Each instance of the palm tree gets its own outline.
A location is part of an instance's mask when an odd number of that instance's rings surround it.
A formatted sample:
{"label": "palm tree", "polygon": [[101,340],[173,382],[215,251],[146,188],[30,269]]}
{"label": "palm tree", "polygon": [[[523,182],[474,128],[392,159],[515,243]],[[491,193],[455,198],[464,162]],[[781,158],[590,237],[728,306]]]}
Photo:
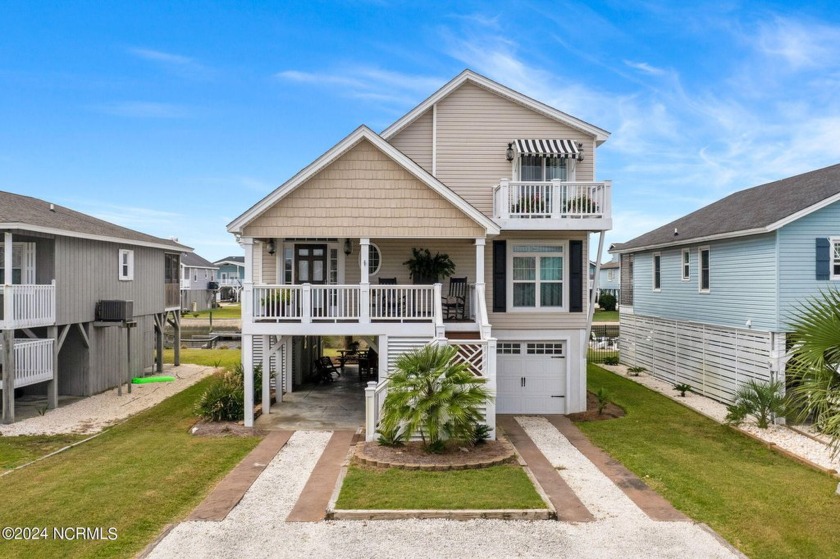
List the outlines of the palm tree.
{"label": "palm tree", "polygon": [[406,439],[418,433],[428,450],[439,451],[447,440],[452,439],[461,442],[471,442],[481,417],[479,407],[485,404],[491,396],[485,385],[485,380],[472,374],[465,363],[452,361],[458,352],[456,347],[445,345],[430,345],[401,356],[397,361],[395,373],[390,376],[388,390],[383,406],[380,431],[390,433],[401,432]]}
{"label": "palm tree", "polygon": [[840,451],[840,292],[832,288],[809,300],[796,311],[792,325],[794,330],[790,337],[793,345],[787,371],[796,384],[790,391],[794,405],[800,408],[800,420],[812,415],[818,428],[831,437],[831,448],[835,457]]}

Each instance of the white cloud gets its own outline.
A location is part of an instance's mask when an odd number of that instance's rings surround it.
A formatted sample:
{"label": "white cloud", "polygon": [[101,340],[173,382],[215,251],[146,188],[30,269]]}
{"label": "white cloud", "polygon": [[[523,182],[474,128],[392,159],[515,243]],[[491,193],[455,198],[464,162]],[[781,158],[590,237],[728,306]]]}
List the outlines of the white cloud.
{"label": "white cloud", "polygon": [[645,74],[657,76],[665,75],[667,72],[666,70],[653,66],[645,62],[635,62],[627,60],[624,60],[624,64],[629,67],[639,71]]}
{"label": "white cloud", "polygon": [[204,79],[212,77],[215,73],[211,69],[192,58],[178,54],[153,49],[133,47],[126,50],[132,55],[136,57],[153,63],[161,67],[170,73],[188,78],[199,79]]}
{"label": "white cloud", "polygon": [[769,21],[763,22],[758,26],[758,36],[755,47],[769,59],[776,62],[785,62],[791,70],[798,70],[823,67],[827,65],[836,65],[838,52],[840,48],[840,29],[812,21],[802,21],[790,18],[776,17]]}

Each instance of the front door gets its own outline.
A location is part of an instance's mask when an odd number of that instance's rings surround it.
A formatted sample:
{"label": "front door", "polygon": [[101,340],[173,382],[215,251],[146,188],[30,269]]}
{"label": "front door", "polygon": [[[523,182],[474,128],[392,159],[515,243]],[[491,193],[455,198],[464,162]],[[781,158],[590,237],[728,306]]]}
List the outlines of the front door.
{"label": "front door", "polygon": [[327,245],[319,245],[305,244],[303,245],[295,245],[295,284],[323,284],[327,283],[327,255],[328,257]]}

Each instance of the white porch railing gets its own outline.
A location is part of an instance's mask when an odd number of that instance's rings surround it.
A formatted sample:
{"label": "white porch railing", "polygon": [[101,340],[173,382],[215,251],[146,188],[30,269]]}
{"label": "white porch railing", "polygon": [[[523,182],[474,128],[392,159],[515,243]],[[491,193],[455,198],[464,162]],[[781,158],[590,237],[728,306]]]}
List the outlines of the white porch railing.
{"label": "white porch railing", "polygon": [[242,281],[237,278],[223,278],[218,280],[219,285],[222,287],[242,287]]}
{"label": "white porch railing", "polygon": [[7,329],[28,328],[53,325],[56,319],[55,288],[55,283],[47,285],[34,285],[30,284],[16,285],[0,285],[0,330]]}
{"label": "white porch railing", "polygon": [[381,415],[382,407],[387,393],[388,381],[387,378],[378,384],[374,381],[370,381],[365,389],[365,403],[366,407],[365,420],[365,429],[366,441],[371,441],[376,440],[376,433]]}
{"label": "white porch railing", "polygon": [[611,218],[611,209],[610,182],[570,182],[555,180],[544,182],[518,182],[503,180],[494,189],[494,216],[499,219],[568,218]]}
{"label": "white porch railing", "polygon": [[[434,322],[439,312],[440,286],[422,285],[304,285],[269,285],[253,286],[252,293],[253,320],[258,321],[285,321],[308,322],[339,321],[369,321]],[[363,304],[365,292],[370,304]]]}
{"label": "white porch railing", "polygon": [[[15,340],[14,347],[15,372],[14,377],[14,388],[17,388],[53,379],[53,339],[46,339],[34,340],[26,338]],[[4,388],[0,379],[0,389]],[[0,352],[2,352],[2,343],[0,343]]]}

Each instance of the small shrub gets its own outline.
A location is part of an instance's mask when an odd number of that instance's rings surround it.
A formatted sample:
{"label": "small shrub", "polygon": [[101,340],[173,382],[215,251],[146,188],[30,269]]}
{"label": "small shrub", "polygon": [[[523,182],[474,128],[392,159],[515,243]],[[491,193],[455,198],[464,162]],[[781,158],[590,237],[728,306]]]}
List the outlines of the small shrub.
{"label": "small shrub", "polygon": [[601,387],[595,394],[597,401],[597,407],[598,415],[602,415],[603,412],[611,401],[611,397],[605,388]]}
{"label": "small shrub", "polygon": [[446,443],[444,440],[438,439],[428,444],[425,448],[426,452],[434,454],[440,454],[445,451]]}
{"label": "small shrub", "polygon": [[381,429],[377,430],[378,438],[378,443],[383,446],[390,447],[398,447],[404,445],[403,438],[403,433],[400,432],[398,428],[393,428],[391,429]]}
{"label": "small shrub", "polygon": [[629,375],[637,377],[643,372],[647,371],[646,367],[640,366],[635,366],[627,368],[627,371]]}
{"label": "small shrub", "polygon": [[692,392],[693,391],[690,385],[682,383],[683,384],[675,384],[673,388],[675,390],[679,392],[680,397],[686,397],[686,393],[688,392]]}
{"label": "small shrub", "polygon": [[244,394],[240,376],[234,371],[225,371],[220,377],[216,379],[202,395],[196,406],[197,414],[209,421],[237,421],[244,418]]}
{"label": "small shrub", "polygon": [[610,355],[605,357],[603,362],[607,365],[618,365],[619,363],[619,357],[614,355]]}
{"label": "small shrub", "polygon": [[736,425],[742,423],[748,415],[754,416],[759,428],[766,429],[776,416],[784,415],[787,411],[787,399],[782,393],[783,384],[780,380],[767,383],[761,383],[751,379],[737,391],[735,404],[726,408],[728,412],[726,418],[727,423]]}
{"label": "small shrub", "polygon": [[489,426],[483,423],[477,423],[475,427],[474,436],[472,441],[474,445],[484,444],[490,437],[490,430]]}
{"label": "small shrub", "polygon": [[598,303],[602,310],[607,311],[615,311],[617,302],[615,296],[608,293],[604,293],[599,296]]}

